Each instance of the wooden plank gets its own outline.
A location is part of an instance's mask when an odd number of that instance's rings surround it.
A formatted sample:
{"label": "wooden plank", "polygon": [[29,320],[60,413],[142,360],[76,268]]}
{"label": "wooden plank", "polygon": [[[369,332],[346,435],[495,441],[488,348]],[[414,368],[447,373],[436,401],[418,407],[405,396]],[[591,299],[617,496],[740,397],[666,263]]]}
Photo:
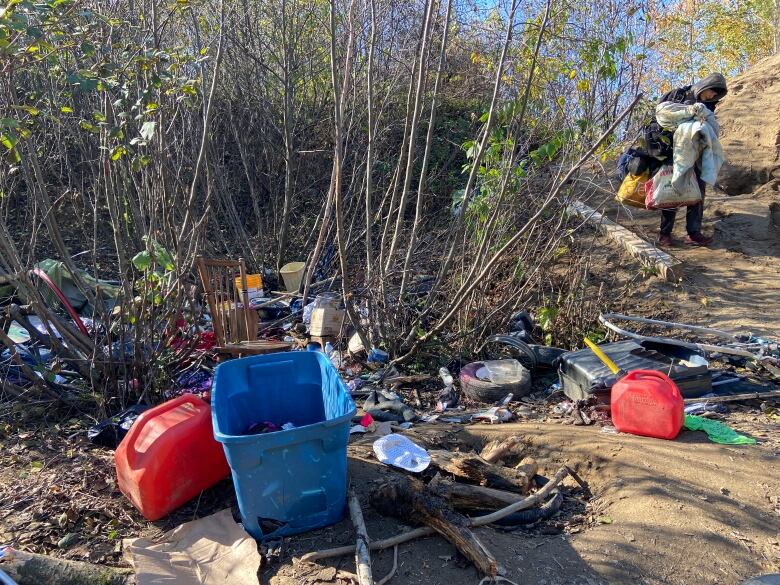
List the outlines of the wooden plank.
{"label": "wooden plank", "polygon": [[683,279],[683,262],[641,238],[626,228],[608,218],[594,209],[578,201],[574,201],[568,207],[569,211],[581,217],[596,227],[611,239],[620,245],[634,257],[640,260],[643,264],[654,267],[658,270],[661,277],[670,282],[677,282]]}

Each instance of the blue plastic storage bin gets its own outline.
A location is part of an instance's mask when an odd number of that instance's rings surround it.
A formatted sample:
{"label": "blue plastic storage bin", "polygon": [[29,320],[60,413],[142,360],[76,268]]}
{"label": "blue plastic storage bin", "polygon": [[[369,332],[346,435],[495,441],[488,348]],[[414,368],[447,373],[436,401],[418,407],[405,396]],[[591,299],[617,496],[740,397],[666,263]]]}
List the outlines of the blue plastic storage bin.
{"label": "blue plastic storage bin", "polygon": [[[244,528],[256,539],[292,535],[335,523],[344,516],[347,482],[347,448],[351,419],[356,411],[355,405],[337,371],[326,356],[319,352],[289,352],[256,356],[229,361],[218,366],[214,377],[212,399],[214,436],[223,446],[231,471]],[[271,422],[280,425],[291,422],[296,428],[264,434],[246,434],[250,426],[260,422]]]}

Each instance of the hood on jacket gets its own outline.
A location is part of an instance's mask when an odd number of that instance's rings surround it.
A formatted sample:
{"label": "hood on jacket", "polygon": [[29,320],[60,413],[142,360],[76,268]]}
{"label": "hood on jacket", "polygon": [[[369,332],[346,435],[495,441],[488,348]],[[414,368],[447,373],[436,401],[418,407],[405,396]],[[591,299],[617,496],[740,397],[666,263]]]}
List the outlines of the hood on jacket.
{"label": "hood on jacket", "polygon": [[719,73],[713,73],[698,82],[692,86],[691,90],[695,98],[698,100],[700,94],[705,90],[709,89],[715,91],[717,95],[717,100],[719,100],[727,94],[727,83],[725,77]]}

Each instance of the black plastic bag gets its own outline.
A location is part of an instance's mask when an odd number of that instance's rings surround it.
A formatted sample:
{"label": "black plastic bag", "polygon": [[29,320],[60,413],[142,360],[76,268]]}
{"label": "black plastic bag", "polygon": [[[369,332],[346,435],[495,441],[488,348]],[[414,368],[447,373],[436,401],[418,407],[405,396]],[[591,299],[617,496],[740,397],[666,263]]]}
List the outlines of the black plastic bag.
{"label": "black plastic bag", "polygon": [[90,442],[97,445],[107,447],[112,449],[116,449],[131,427],[140,414],[152,407],[148,405],[138,404],[130,407],[108,419],[105,420],[90,428],[87,432],[87,436]]}

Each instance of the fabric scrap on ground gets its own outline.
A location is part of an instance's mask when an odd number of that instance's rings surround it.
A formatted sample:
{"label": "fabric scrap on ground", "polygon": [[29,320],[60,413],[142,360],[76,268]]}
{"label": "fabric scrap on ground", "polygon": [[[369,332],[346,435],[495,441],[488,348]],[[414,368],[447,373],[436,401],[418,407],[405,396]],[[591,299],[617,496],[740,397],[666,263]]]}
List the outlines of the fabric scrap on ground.
{"label": "fabric scrap on ground", "polygon": [[740,434],[722,422],[697,416],[685,415],[684,427],[688,430],[705,432],[710,440],[716,443],[722,444],[739,445],[755,445],[757,441],[753,438]]}

